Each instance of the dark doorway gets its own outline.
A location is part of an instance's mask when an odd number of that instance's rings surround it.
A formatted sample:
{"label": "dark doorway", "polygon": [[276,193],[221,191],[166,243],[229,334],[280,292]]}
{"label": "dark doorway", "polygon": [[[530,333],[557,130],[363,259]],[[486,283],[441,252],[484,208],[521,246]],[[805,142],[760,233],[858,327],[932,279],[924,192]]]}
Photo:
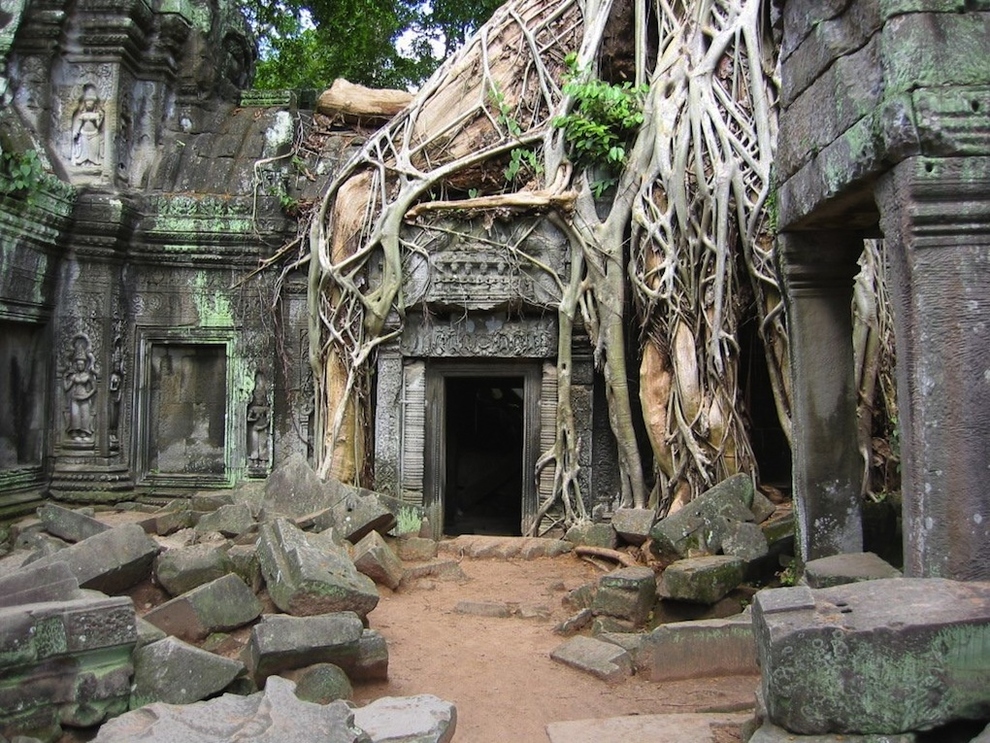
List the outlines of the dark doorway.
{"label": "dark doorway", "polygon": [[452,535],[467,533],[482,534],[519,535],[521,531],[523,492],[523,450],[525,427],[525,379],[521,376],[451,377],[445,379],[446,478],[444,497],[444,533]]}

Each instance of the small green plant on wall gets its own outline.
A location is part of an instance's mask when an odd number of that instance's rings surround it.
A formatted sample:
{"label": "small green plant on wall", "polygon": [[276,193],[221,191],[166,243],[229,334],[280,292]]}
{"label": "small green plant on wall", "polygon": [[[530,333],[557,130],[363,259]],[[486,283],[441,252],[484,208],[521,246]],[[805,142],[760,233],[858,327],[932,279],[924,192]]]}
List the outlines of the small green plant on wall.
{"label": "small green plant on wall", "polygon": [[35,195],[44,179],[44,172],[41,161],[36,151],[32,149],[21,153],[6,151],[0,152],[0,171],[4,177],[0,179],[0,193],[26,196],[28,203],[32,202]]}

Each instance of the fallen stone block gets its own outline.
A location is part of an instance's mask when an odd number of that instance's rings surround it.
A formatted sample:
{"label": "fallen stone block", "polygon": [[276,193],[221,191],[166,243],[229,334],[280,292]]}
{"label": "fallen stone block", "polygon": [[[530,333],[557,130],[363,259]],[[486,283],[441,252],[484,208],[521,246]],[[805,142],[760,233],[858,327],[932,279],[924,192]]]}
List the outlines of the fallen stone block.
{"label": "fallen stone block", "polygon": [[743,561],[736,557],[720,555],[713,555],[680,560],[671,564],[664,570],[659,587],[659,594],[665,598],[711,605],[717,602],[742,582],[744,575],[745,565]]}
{"label": "fallen stone block", "polygon": [[41,559],[34,564],[50,564],[56,561],[66,561],[82,588],[92,588],[108,594],[119,594],[150,576],[152,561],[160,548],[137,524],[127,524],[112,528],[88,538],[53,555]]}
{"label": "fallen stone block", "polygon": [[347,656],[340,658],[337,664],[341,666],[353,681],[384,681],[388,679],[388,672],[389,656],[386,638],[375,629],[364,629],[358,642],[358,651],[356,656]]}
{"label": "fallen stone block", "polygon": [[751,507],[756,523],[761,524],[770,518],[776,512],[776,504],[758,490],[754,490],[753,501]]}
{"label": "fallen stone block", "polygon": [[721,740],[738,740],[738,737],[720,737],[720,731],[737,731],[746,719],[746,715],[723,713],[681,713],[679,714],[641,715],[556,722],[547,725],[546,730],[550,743],[587,743],[656,741],[667,743],[717,743]]}
{"label": "fallen stone block", "polygon": [[332,663],[347,670],[349,664],[358,657],[364,627],[359,616],[352,612],[339,612],[325,615],[306,617],[295,617],[283,615],[266,615],[252,629],[250,639],[244,654],[245,662],[251,674],[259,684],[270,675],[319,663]]}
{"label": "fallen stone block", "polygon": [[796,735],[765,720],[761,727],[757,729],[749,740],[749,743],[917,743],[918,737],[915,733],[910,733],[878,736],[874,735],[825,734],[819,735]]}
{"label": "fallen stone block", "polygon": [[650,533],[653,543],[652,549],[661,556],[684,557],[691,553],[704,553],[715,554],[721,550],[722,542],[728,534],[730,522],[754,521],[755,517],[750,509],[754,491],[751,476],[741,473],[728,478],[699,496],[672,515],[656,522]]}
{"label": "fallen stone block", "polygon": [[459,614],[491,618],[506,618],[512,615],[512,610],[506,602],[462,600],[457,603],[454,608],[454,612]]}
{"label": "fallen stone block", "polygon": [[328,483],[333,489],[333,501],[331,507],[334,526],[338,529],[345,539],[353,544],[359,541],[372,531],[385,534],[396,525],[396,515],[379,498],[377,494],[370,491],[339,483]]}
{"label": "fallen stone block", "polygon": [[204,743],[215,741],[253,740],[274,742],[295,741],[301,743],[314,740],[314,731],[319,731],[319,740],[334,743],[370,743],[368,736],[355,726],[351,709],[343,702],[320,705],[302,701],[295,696],[293,682],[273,676],[264,691],[244,697],[226,694],[219,698],[193,704],[173,704],[155,703],[127,713],[102,726],[94,741],[98,743],[177,743]]}
{"label": "fallen stone block", "polygon": [[257,549],[259,559],[270,597],[281,610],[297,616],[315,615],[341,611],[353,611],[363,618],[377,606],[379,598],[374,582],[357,571],[346,552],[328,540],[321,540],[318,547],[314,538],[319,535],[307,535],[286,519],[279,519],[261,526]]}
{"label": "fallen stone block", "polygon": [[601,576],[591,609],[595,615],[603,615],[628,620],[635,626],[640,626],[645,623],[656,601],[657,593],[656,578],[653,570],[647,567],[622,568]]}
{"label": "fallen stone block", "polygon": [[833,555],[805,562],[803,577],[810,588],[824,588],[862,581],[901,577],[901,572],[872,552]]}
{"label": "fallen stone block", "polygon": [[353,689],[350,681],[345,671],[338,666],[330,663],[319,663],[310,666],[283,674],[296,683],[295,694],[300,700],[321,704],[328,704],[333,701],[350,699],[353,695]]}
{"label": "fallen stone block", "polygon": [[594,617],[591,626],[591,636],[597,637],[603,634],[622,633],[632,633],[638,630],[639,626],[629,620],[603,615]]}
{"label": "fallen stone block", "polygon": [[67,563],[63,562],[38,565],[37,563],[23,567],[19,571],[0,577],[0,608],[29,604],[71,600],[81,598],[78,582]]}
{"label": "fallen stone block", "polygon": [[237,575],[256,593],[263,587],[264,581],[259,562],[255,544],[249,545],[234,545],[227,550],[226,555],[229,560],[232,571]]}
{"label": "fallen stone block", "polygon": [[431,577],[439,580],[460,581],[466,581],[467,577],[457,560],[451,559],[439,559],[424,563],[405,565],[402,585],[406,585],[416,580]]}
{"label": "fallen stone block", "polygon": [[742,614],[739,618],[706,620],[661,625],[642,637],[639,649],[635,656],[636,674],[653,681],[664,681],[721,676],[754,675],[759,673],[756,658],[756,650],[751,618]]}
{"label": "fallen stone block", "polygon": [[629,544],[638,546],[643,544],[649,537],[651,529],[655,519],[655,511],[651,509],[620,508],[615,511],[611,520],[612,527],[621,540]]}
{"label": "fallen stone block", "polygon": [[575,545],[599,547],[614,549],[618,544],[618,535],[611,524],[586,522],[577,524],[569,528],[565,535],[565,540]]}
{"label": "fallen stone block", "polygon": [[108,525],[94,518],[79,511],[63,507],[53,503],[47,503],[37,508],[37,514],[47,532],[69,542],[79,542],[109,529]]}
{"label": "fallen stone block", "polygon": [[166,506],[138,522],[146,533],[161,536],[168,536],[180,530],[195,527],[196,517],[186,504],[181,507],[174,507]]}
{"label": "fallen stone block", "polygon": [[591,582],[578,587],[567,592],[561,599],[563,606],[568,609],[573,610],[588,608],[590,609],[593,605],[598,586],[598,582]]}
{"label": "fallen stone block", "polygon": [[264,512],[270,516],[279,514],[292,518],[300,517],[327,509],[332,505],[332,495],[327,490],[323,482],[301,454],[291,454],[282,465],[276,467],[266,479],[264,496],[262,503]]}
{"label": "fallen stone block", "polygon": [[227,554],[227,545],[205,543],[192,545],[165,550],[156,557],[153,570],[156,582],[172,596],[181,595],[199,586],[231,573],[233,566]]}
{"label": "fallen stone block", "polygon": [[135,615],[130,598],[87,597],[66,601],[33,604],[0,609],[0,711],[0,736],[30,735],[49,740],[57,739],[61,725],[86,726],[97,724],[107,717],[126,710],[133,670],[131,654],[136,641]]}
{"label": "fallen stone block", "polygon": [[507,537],[483,535],[461,535],[452,539],[446,539],[438,544],[438,551],[455,555],[459,557],[469,557],[477,559],[495,558],[504,559],[519,557],[526,559],[536,559],[544,557],[553,557],[567,553],[573,550],[574,545],[570,541],[545,538],[529,537]]}
{"label": "fallen stone block", "polygon": [[255,521],[250,508],[246,503],[222,505],[216,510],[205,514],[198,521],[195,527],[197,533],[202,534],[213,532],[217,532],[228,538],[232,538],[247,532],[255,527]]}
{"label": "fallen stone block", "polygon": [[214,512],[224,506],[233,505],[235,501],[232,493],[228,491],[207,491],[194,493],[191,497],[189,503],[192,510],[197,512],[206,513]]}
{"label": "fallen stone block", "polygon": [[584,608],[557,625],[554,629],[554,633],[563,636],[570,636],[575,634],[591,624],[593,617],[592,611],[588,608]]}
{"label": "fallen stone block", "polygon": [[453,739],[456,728],[457,715],[455,706],[432,695],[425,694],[409,697],[383,697],[354,710],[354,723],[368,735],[373,743],[447,743]]}
{"label": "fallen stone block", "polygon": [[253,592],[238,575],[228,574],[209,583],[204,584],[153,609],[145,615],[144,619],[167,633],[191,642],[200,641],[215,632],[222,632],[242,626],[256,619],[262,613],[262,605]]}
{"label": "fallen stone block", "polygon": [[370,578],[377,584],[384,585],[393,590],[399,586],[403,575],[403,566],[400,560],[377,531],[371,531],[355,545],[353,561],[358,571]]}
{"label": "fallen stone block", "polygon": [[34,554],[33,550],[21,548],[17,549],[13,549],[0,559],[0,577],[10,575],[20,571],[23,567],[29,563]]}
{"label": "fallen stone block", "polygon": [[727,533],[721,544],[722,551],[726,555],[737,557],[747,562],[761,559],[768,554],[769,549],[767,540],[759,524],[751,522],[732,522],[728,527]]}
{"label": "fallen stone block", "polygon": [[167,633],[144,619],[138,616],[137,621],[137,640],[136,647],[142,647],[158,641],[167,637]]}
{"label": "fallen stone block", "polygon": [[985,719],[990,716],[990,654],[990,583],[911,578],[858,582],[815,591],[803,586],[759,591],[753,603],[753,618],[762,677],[762,691],[770,721],[796,734],[893,734],[932,728],[960,719]]}
{"label": "fallen stone block", "polygon": [[192,646],[175,637],[169,637],[137,649],[134,654],[134,685],[129,704],[132,710],[154,702],[165,702],[171,704],[188,704],[202,700],[220,692],[244,669],[244,665],[239,661],[221,657]]}
{"label": "fallen stone block", "polygon": [[622,648],[612,644],[584,636],[576,636],[566,641],[551,652],[551,658],[570,667],[583,671],[610,683],[617,683],[632,674],[632,662],[628,653]]}
{"label": "fallen stone block", "polygon": [[397,555],[403,562],[426,562],[434,559],[437,554],[438,546],[435,540],[414,535],[403,535],[392,541]]}

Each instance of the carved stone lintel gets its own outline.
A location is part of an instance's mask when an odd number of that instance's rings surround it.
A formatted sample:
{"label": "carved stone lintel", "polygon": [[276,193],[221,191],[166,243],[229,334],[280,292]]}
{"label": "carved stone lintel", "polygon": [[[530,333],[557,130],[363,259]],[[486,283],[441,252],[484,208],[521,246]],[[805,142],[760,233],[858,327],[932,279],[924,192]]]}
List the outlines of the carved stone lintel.
{"label": "carved stone lintel", "polygon": [[434,323],[421,316],[410,317],[401,340],[401,351],[405,356],[452,358],[474,357],[491,358],[548,358],[557,354],[558,333],[555,320],[551,318],[520,319],[509,322],[495,315],[461,317],[452,321]]}

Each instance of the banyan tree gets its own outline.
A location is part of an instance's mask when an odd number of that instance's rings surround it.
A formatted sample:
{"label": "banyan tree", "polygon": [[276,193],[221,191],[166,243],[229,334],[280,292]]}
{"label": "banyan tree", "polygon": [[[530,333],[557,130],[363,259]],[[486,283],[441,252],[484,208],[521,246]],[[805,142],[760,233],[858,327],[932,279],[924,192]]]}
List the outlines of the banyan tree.
{"label": "banyan tree", "polygon": [[[542,273],[556,289],[538,301],[558,318],[556,436],[539,457],[533,477],[552,475],[552,494],[540,504],[540,515],[558,506],[569,523],[588,517],[580,483],[570,379],[572,339],[577,328],[587,335],[604,382],[621,477],[617,501],[628,507],[667,509],[736,472],[757,473],[740,379],[740,327],[756,327],[781,428],[789,436],[788,347],[780,290],[773,270],[774,230],[773,158],[776,132],[777,54],[770,3],[763,0],[509,0],[416,94],[409,105],[369,139],[327,186],[308,226],[310,350],[316,390],[317,458],[321,474],[358,483],[366,477],[372,364],[377,349],[395,335],[409,307],[403,280],[411,261],[428,261],[432,238],[459,220],[508,220],[537,213],[565,235],[570,256],[566,272],[544,264],[511,241],[497,246],[508,260]],[[873,270],[860,277],[862,387],[873,402],[884,339]],[[876,245],[863,262],[876,270]],[[863,439],[868,450],[872,425],[865,423]]]}

